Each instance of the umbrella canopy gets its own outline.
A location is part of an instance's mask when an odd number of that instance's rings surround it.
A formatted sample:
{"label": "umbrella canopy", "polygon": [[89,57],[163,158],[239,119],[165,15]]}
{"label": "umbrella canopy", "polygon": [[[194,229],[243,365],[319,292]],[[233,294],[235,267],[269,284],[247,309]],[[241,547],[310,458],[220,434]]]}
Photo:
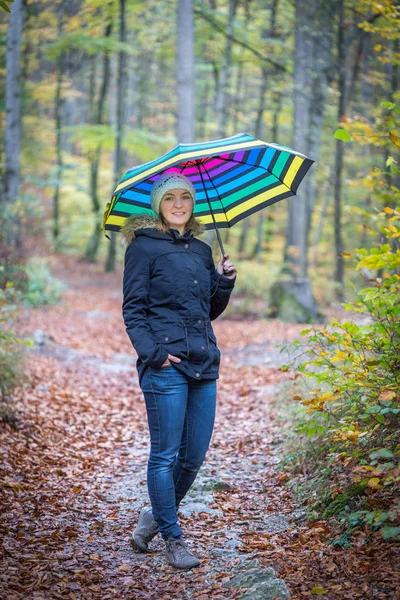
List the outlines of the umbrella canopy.
{"label": "umbrella canopy", "polygon": [[163,173],[180,173],[189,178],[194,186],[196,193],[196,201],[193,212],[206,229],[219,228],[230,227],[240,220],[265,207],[281,200],[295,195],[299,185],[314,161],[302,154],[288,147],[262,141],[250,135],[242,133],[227,138],[195,144],[179,144],[169,152],[154,160],[134,167],[127,171],[114,191],[111,202],[107,204],[103,219],[103,231],[119,231],[127,218],[133,215],[154,214],[150,202],[151,186]]}

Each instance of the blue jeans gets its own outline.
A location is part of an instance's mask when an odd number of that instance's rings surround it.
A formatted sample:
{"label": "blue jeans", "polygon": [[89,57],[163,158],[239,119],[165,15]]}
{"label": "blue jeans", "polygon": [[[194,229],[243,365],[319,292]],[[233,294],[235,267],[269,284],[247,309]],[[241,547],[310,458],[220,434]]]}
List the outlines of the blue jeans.
{"label": "blue jeans", "polygon": [[178,521],[177,510],[181,501],[189,490],[205,458],[212,434],[216,409],[216,380],[193,380],[177,370],[172,364],[160,369],[149,367],[145,370],[141,385],[145,400],[150,434],[150,452],[147,469],[147,485],[152,507],[153,516],[159,527],[159,531],[164,539],[178,536],[182,534]]}

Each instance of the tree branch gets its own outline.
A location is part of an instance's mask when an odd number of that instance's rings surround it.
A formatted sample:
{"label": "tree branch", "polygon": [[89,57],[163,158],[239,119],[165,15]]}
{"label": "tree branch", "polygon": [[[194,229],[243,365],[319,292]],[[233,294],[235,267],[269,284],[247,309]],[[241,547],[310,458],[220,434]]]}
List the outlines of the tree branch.
{"label": "tree branch", "polygon": [[290,71],[284,66],[276,62],[265,56],[246,42],[237,38],[233,35],[229,35],[226,31],[226,29],[216,21],[208,14],[202,10],[198,7],[194,7],[194,14],[202,18],[209,23],[217,30],[222,33],[227,37],[231,39],[231,41],[248,50],[262,61],[270,64],[275,67],[276,70],[281,72],[290,73]]}

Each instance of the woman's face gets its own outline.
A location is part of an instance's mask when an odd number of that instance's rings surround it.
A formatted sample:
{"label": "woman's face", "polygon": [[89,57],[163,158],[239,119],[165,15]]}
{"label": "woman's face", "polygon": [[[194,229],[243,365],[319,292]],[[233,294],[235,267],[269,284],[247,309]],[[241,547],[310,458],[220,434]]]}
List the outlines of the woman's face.
{"label": "woman's face", "polygon": [[176,229],[182,232],[186,224],[189,220],[191,216],[193,208],[193,202],[191,194],[185,188],[173,188],[164,194],[160,203],[160,211],[165,219],[171,227]]}

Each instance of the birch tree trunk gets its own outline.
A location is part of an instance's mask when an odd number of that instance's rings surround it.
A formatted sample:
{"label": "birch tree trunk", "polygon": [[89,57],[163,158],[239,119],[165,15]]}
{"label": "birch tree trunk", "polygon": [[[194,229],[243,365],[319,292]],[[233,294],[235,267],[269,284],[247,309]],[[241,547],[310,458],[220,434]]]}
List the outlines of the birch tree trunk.
{"label": "birch tree trunk", "polygon": [[193,13],[192,0],[178,0],[177,11],[177,95],[178,99],[177,116],[177,137],[179,142],[186,143],[195,142],[194,111],[195,104],[194,99],[194,50]]}
{"label": "birch tree trunk", "polygon": [[14,248],[21,249],[21,237],[19,217],[13,209],[18,197],[19,190],[20,168],[21,113],[21,46],[25,7],[24,0],[15,0],[10,6],[11,13],[9,17],[9,25],[7,35],[6,76],[5,110],[6,114],[4,137],[5,135],[5,167],[3,183],[3,198],[4,228],[3,235],[5,243]]}

